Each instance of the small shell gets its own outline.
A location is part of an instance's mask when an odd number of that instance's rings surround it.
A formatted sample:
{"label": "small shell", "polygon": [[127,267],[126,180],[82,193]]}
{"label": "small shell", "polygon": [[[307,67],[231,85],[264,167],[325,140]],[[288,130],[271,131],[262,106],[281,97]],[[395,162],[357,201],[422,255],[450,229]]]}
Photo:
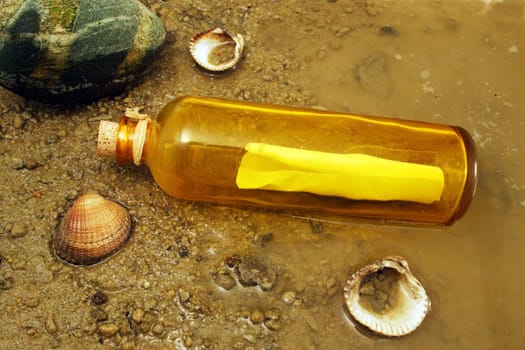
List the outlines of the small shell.
{"label": "small shell", "polygon": [[374,262],[360,269],[349,278],[344,289],[344,293],[346,304],[351,315],[360,323],[377,333],[388,336],[401,336],[412,332],[419,326],[430,309],[431,303],[423,287],[410,271],[407,261],[403,257],[389,256]]}
{"label": "small shell", "polygon": [[77,198],[62,220],[53,239],[53,245],[56,255],[68,262],[79,265],[90,265],[101,261],[117,252],[126,242],[130,238],[132,222],[130,215],[126,209],[120,205],[104,198],[98,194],[88,193]]}
{"label": "small shell", "polygon": [[45,102],[62,103],[83,102],[106,95],[117,93],[130,85],[140,73],[146,69],[165,39],[165,29],[160,19],[138,0],[72,0],[64,1],[2,0],[0,7],[0,84],[18,94]]}
{"label": "small shell", "polygon": [[210,71],[219,72],[227,70],[234,67],[239,61],[244,47],[244,37],[240,34],[233,35],[224,29],[220,28],[215,28],[200,33],[196,35],[191,39],[189,49],[193,58],[198,65]]}

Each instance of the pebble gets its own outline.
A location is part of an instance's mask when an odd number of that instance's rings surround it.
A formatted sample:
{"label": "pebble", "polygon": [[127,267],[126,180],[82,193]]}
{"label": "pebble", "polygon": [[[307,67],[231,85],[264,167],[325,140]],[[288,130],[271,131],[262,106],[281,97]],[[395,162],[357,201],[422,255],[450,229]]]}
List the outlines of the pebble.
{"label": "pebble", "polygon": [[258,309],[254,309],[250,314],[249,318],[251,322],[255,325],[259,324],[263,322],[265,317],[263,313]]}
{"label": "pebble", "polygon": [[140,324],[142,321],[144,317],[145,313],[145,311],[139,308],[139,309],[134,310],[131,317],[134,322],[138,324]]}
{"label": "pebble", "polygon": [[33,327],[29,327],[26,332],[27,335],[31,337],[33,337],[37,335],[38,335],[38,330]]}
{"label": "pebble", "polygon": [[117,333],[119,329],[118,326],[112,323],[108,323],[104,324],[100,324],[98,327],[98,334],[104,337],[111,337]]}
{"label": "pebble", "polygon": [[214,276],[214,280],[216,284],[226,290],[231,290],[236,285],[236,281],[231,277],[229,273],[225,272],[226,273],[219,273]]}
{"label": "pebble", "polygon": [[156,335],[161,335],[164,331],[164,325],[163,327],[162,323],[155,323],[152,328],[152,332]]}
{"label": "pebble", "polygon": [[185,346],[187,347],[191,347],[193,345],[193,341],[191,337],[188,336],[184,341]]}
{"label": "pebble", "polygon": [[20,129],[24,126],[25,122],[21,115],[15,115],[13,122],[13,127],[16,129]]}
{"label": "pebble", "polygon": [[8,237],[13,238],[21,238],[27,235],[27,228],[25,224],[20,222],[15,222],[12,226],[12,227],[9,233],[8,232]]}
{"label": "pebble", "polygon": [[132,332],[131,326],[129,321],[127,320],[129,319],[124,319],[120,322],[119,333],[120,335],[125,336],[131,334]]}
{"label": "pebble", "polygon": [[95,309],[90,312],[91,317],[92,317],[98,322],[102,322],[108,320],[108,315],[106,311],[99,309]]}
{"label": "pebble", "polygon": [[121,345],[121,349],[124,350],[132,350],[136,349],[135,344],[131,341],[126,341]]}
{"label": "pebble", "polygon": [[285,304],[289,305],[293,304],[296,298],[296,293],[293,291],[286,291],[288,292],[284,292],[282,296],[282,299]]}
{"label": "pebble", "polygon": [[46,317],[45,325],[44,323],[45,328],[49,334],[55,334],[58,330],[56,323],[52,315],[48,315],[47,319]]}
{"label": "pebble", "polygon": [[12,158],[11,159],[11,165],[12,169],[17,170],[23,169],[24,167],[24,163],[23,159],[22,159],[18,157],[14,157]]}
{"label": "pebble", "polygon": [[386,25],[384,26],[383,26],[379,29],[379,33],[380,35],[389,36],[398,36],[399,34],[399,32],[394,28],[390,26]]}
{"label": "pebble", "polygon": [[38,297],[29,297],[24,301],[24,305],[29,307],[32,308],[37,307],[40,303],[40,301]]}
{"label": "pebble", "polygon": [[185,290],[181,288],[178,290],[178,294],[179,300],[182,304],[183,303],[187,302],[190,298],[190,293]]}

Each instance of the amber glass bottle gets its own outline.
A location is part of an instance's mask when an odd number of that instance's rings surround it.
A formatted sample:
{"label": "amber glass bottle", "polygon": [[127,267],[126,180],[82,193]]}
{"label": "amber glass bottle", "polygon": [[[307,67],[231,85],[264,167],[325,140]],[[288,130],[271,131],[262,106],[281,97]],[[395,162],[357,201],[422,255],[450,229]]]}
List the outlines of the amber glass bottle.
{"label": "amber glass bottle", "polygon": [[476,186],[476,165],[474,144],[469,134],[459,127],[388,118],[362,116],[324,111],[240,102],[200,97],[183,97],[170,102],[161,112],[156,120],[139,120],[123,117],[119,123],[105,121],[101,123],[99,133],[99,154],[116,157],[119,163],[131,161],[146,164],[161,188],[171,195],[184,199],[231,204],[252,205],[287,210],[293,213],[320,218],[334,218],[355,217],[385,221],[433,224],[451,224],[463,215],[471,202]]}

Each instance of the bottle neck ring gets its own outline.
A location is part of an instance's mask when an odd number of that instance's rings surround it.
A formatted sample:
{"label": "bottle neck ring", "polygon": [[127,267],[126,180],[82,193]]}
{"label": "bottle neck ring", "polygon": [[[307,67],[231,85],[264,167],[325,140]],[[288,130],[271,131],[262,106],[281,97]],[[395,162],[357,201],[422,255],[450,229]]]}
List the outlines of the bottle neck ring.
{"label": "bottle neck ring", "polygon": [[148,120],[137,120],[126,117],[122,117],[119,124],[117,136],[116,149],[116,159],[119,164],[123,164],[131,161],[136,165],[141,164],[143,159],[143,152],[147,134],[148,126]]}

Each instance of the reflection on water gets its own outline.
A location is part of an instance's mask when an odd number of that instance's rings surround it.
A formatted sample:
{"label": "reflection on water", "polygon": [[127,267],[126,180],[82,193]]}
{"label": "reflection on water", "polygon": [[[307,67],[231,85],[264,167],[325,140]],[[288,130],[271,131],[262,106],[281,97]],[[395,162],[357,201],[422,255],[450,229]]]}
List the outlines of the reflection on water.
{"label": "reflection on water", "polygon": [[[291,232],[273,232],[280,239],[266,247],[266,253],[292,267],[297,279],[322,284],[327,275],[333,276],[341,286],[353,270],[382,255],[395,254],[404,256],[429,292],[433,305],[432,312],[415,333],[398,341],[379,343],[383,348],[516,349],[525,344],[525,307],[522,296],[525,283],[519,268],[525,243],[525,143],[523,139],[525,132],[525,1],[489,2],[451,1],[375,1],[375,8],[381,14],[370,18],[371,25],[364,26],[354,22],[349,2],[337,1],[339,30],[334,37],[333,26],[310,24],[292,31],[283,21],[267,28],[264,44],[277,50],[293,42],[305,58],[304,70],[296,79],[299,84],[307,86],[319,105],[329,109],[377,115],[387,115],[463,126],[473,135],[478,147],[479,175],[478,191],[470,209],[462,220],[450,228],[438,229],[334,225],[324,224],[322,233],[327,238],[317,245],[298,243]],[[307,346],[323,348],[374,348],[379,344],[357,333],[342,306],[341,298],[333,298],[316,308],[317,326],[316,331],[300,314],[290,332],[288,347],[300,339]]]}

